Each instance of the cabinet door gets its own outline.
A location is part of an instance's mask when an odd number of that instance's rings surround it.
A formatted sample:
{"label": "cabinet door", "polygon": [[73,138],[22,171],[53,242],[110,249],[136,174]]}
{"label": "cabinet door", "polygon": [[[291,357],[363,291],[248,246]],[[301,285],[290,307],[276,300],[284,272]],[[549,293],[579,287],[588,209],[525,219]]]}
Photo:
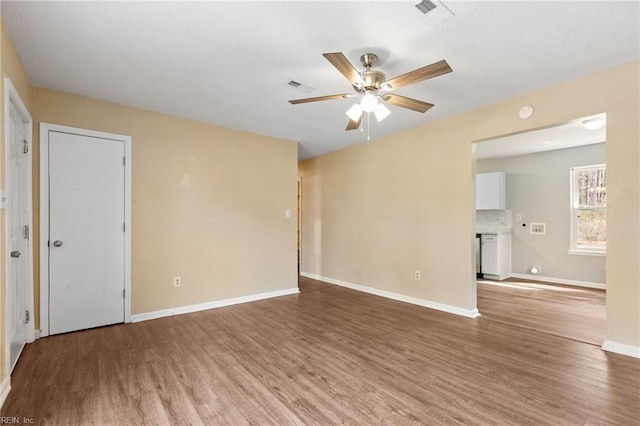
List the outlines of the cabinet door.
{"label": "cabinet door", "polygon": [[483,274],[500,275],[498,253],[498,242],[497,235],[483,235],[481,243],[482,244],[481,251],[482,261],[481,265]]}
{"label": "cabinet door", "polygon": [[511,274],[511,234],[499,234],[498,237],[498,247],[499,275],[503,278],[508,278]]}
{"label": "cabinet door", "polygon": [[496,172],[492,173],[476,174],[476,210],[501,210],[505,209],[505,174],[502,172]]}

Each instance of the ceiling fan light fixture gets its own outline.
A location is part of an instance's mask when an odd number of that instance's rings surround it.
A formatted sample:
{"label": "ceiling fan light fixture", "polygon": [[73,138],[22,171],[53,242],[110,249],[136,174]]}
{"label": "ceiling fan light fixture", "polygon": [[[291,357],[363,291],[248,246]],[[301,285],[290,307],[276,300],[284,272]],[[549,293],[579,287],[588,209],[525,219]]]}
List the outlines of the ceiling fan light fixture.
{"label": "ceiling fan light fixture", "polygon": [[369,113],[374,111],[379,103],[377,98],[371,91],[367,91],[365,95],[363,97],[360,103],[360,105],[363,111]]}
{"label": "ceiling fan light fixture", "polygon": [[[382,102],[421,113],[425,112],[435,105],[429,103],[387,92],[412,84],[452,72],[451,68],[445,59],[441,60],[387,80],[385,73],[372,68],[377,59],[377,55],[372,53],[363,54],[360,59],[365,70],[358,71],[342,52],[323,53],[322,55],[349,81],[354,90],[354,94],[336,94],[300,99],[288,100],[292,104],[299,104],[351,97],[358,97],[358,103],[350,107],[345,113],[349,118],[345,131],[352,131],[362,127],[363,119],[366,118],[367,129],[370,123],[370,115],[364,118],[364,113],[374,112],[378,122],[383,120],[392,112],[380,104]],[[446,9],[439,0],[420,0],[428,8],[437,1],[439,9]],[[300,88],[305,85],[298,81],[292,80],[289,85]]]}
{"label": "ceiling fan light fixture", "polygon": [[381,103],[378,103],[377,107],[375,108],[374,113],[378,122],[380,122],[386,118],[390,113],[391,111],[387,108]]}
{"label": "ceiling fan light fixture", "polygon": [[362,107],[358,104],[356,102],[350,109],[346,111],[346,115],[353,121],[357,123],[360,118],[363,111]]}

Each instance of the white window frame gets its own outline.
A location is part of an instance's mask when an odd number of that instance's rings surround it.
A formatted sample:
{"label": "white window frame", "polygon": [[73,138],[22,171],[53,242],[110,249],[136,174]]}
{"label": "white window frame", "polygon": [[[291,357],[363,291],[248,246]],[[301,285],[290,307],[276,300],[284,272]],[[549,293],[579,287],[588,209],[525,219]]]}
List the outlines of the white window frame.
{"label": "white window frame", "polygon": [[[578,196],[575,179],[576,172],[584,170],[603,168],[606,170],[606,164],[596,164],[584,166],[574,167],[570,168],[570,246],[567,254],[574,255],[601,256],[606,256],[606,249],[594,248],[577,247],[577,226],[576,213],[578,201]],[[606,209],[606,207],[601,207],[599,208],[593,208],[593,210]]]}

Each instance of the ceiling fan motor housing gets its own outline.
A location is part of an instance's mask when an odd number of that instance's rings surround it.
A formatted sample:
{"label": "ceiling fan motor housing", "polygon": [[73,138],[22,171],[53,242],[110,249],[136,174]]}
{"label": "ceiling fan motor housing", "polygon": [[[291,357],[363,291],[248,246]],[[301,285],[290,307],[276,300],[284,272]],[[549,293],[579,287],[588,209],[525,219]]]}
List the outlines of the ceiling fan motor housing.
{"label": "ceiling fan motor housing", "polygon": [[363,71],[363,78],[365,82],[364,90],[372,90],[376,91],[379,90],[382,84],[386,79],[385,74],[379,71],[369,70]]}
{"label": "ceiling fan motor housing", "polygon": [[362,64],[366,69],[360,73],[365,83],[362,87],[357,87],[358,90],[362,92],[362,91],[371,90],[375,91],[379,90],[382,84],[386,79],[385,74],[379,71],[371,70],[371,67],[374,65],[378,58],[376,54],[370,53],[366,53],[361,56],[360,60]]}

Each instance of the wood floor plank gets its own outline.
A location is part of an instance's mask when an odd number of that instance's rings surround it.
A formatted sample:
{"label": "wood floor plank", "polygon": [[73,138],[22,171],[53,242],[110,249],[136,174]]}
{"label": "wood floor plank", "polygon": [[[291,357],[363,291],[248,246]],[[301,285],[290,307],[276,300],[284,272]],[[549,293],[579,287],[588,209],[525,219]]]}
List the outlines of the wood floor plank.
{"label": "wood floor plank", "polygon": [[[27,346],[12,376],[12,390],[2,410],[2,416],[28,416],[43,424],[115,425],[130,424],[208,424],[234,425],[255,424],[339,424],[362,425],[378,424],[583,425],[635,425],[640,417],[640,360],[604,352],[597,346],[528,328],[524,320],[507,319],[510,310],[531,321],[545,305],[539,297],[516,295],[492,287],[482,294],[483,303],[492,298],[504,310],[470,319],[386,299],[307,279],[300,279],[301,294],[132,324],[126,324],[43,338]],[[549,295],[551,306],[564,304],[577,316],[586,311],[554,293]],[[567,318],[562,314],[550,314],[548,323],[556,325]]]}
{"label": "wood floor plank", "polygon": [[596,345],[601,345],[604,339],[606,330],[606,303],[604,290],[582,288],[527,281],[520,279],[511,279],[500,282],[484,280],[478,281],[478,307],[484,318],[502,322],[537,331]]}

